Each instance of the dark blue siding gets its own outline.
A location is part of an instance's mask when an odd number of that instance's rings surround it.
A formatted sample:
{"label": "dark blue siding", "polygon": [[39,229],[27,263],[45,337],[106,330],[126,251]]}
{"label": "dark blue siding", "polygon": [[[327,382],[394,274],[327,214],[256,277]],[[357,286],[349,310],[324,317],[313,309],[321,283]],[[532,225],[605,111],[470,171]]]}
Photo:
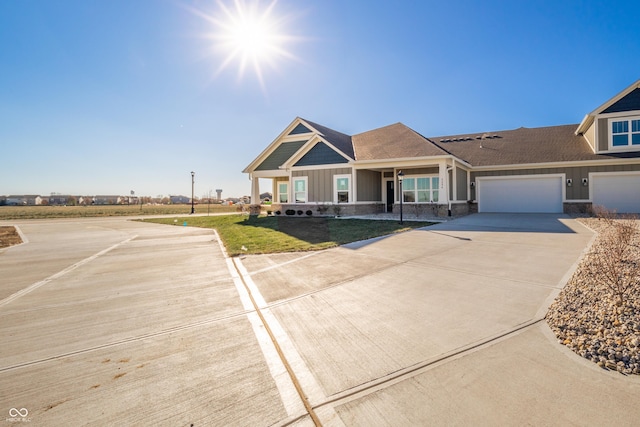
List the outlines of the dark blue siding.
{"label": "dark blue siding", "polygon": [[629,111],[636,110],[640,110],[640,88],[636,88],[636,89],[606,109],[603,113],[613,113]]}
{"label": "dark blue siding", "polygon": [[348,163],[348,160],[342,156],[325,144],[321,142],[319,142],[300,159],[294,166],[308,166],[332,164]]}
{"label": "dark blue siding", "polygon": [[278,170],[279,166],[286,162],[289,158],[303,146],[307,141],[296,141],[294,142],[283,143],[274,150],[255,170]]}
{"label": "dark blue siding", "polygon": [[309,133],[312,131],[300,123],[287,135],[293,135],[300,134]]}

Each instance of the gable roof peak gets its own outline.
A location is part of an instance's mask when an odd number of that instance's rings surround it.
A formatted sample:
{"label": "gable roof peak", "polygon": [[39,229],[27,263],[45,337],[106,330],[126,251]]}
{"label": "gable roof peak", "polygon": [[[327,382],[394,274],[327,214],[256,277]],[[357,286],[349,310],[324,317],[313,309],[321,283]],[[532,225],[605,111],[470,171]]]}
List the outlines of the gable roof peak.
{"label": "gable roof peak", "polygon": [[640,80],[637,80],[629,86],[611,98],[591,112],[586,115],[578,127],[575,132],[576,135],[582,134],[587,131],[594,121],[596,116],[604,112],[610,107],[628,95],[635,90],[640,88]]}

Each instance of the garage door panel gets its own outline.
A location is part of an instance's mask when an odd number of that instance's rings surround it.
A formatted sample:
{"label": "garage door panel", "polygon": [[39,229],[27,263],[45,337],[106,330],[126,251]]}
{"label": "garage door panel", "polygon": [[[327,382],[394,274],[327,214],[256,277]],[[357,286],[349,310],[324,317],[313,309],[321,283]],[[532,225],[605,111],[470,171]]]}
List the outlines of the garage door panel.
{"label": "garage door panel", "polygon": [[599,175],[593,176],[591,180],[592,190],[592,199],[593,205],[600,205],[605,207],[610,210],[614,210],[620,213],[640,213],[640,173],[635,173],[631,174]]}
{"label": "garage door panel", "polygon": [[486,212],[542,213],[561,213],[563,209],[562,177],[537,177],[533,178],[525,177],[516,178],[510,177],[508,178],[478,180],[479,212]]}

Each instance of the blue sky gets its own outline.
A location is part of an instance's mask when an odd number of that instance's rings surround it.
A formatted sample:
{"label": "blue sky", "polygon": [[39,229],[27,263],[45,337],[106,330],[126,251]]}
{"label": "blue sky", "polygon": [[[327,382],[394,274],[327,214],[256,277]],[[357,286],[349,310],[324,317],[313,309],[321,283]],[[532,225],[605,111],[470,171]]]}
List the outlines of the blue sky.
{"label": "blue sky", "polygon": [[[203,0],[0,0],[0,194],[128,194],[131,189],[142,195],[191,194],[191,170],[196,172],[196,196],[221,187],[224,197],[250,194],[250,180],[241,172],[297,115],[351,135],[401,121],[426,136],[578,123],[583,116],[640,78],[640,1],[458,1],[298,0],[260,1],[256,7],[273,6],[271,17],[279,17],[279,31],[290,36],[281,46],[296,58],[275,57],[261,65],[262,82],[250,67],[240,75],[237,59],[220,69],[229,52],[221,50],[212,35],[219,35],[224,17],[221,4],[235,12],[234,2]],[[244,1],[247,8],[256,1]]]}

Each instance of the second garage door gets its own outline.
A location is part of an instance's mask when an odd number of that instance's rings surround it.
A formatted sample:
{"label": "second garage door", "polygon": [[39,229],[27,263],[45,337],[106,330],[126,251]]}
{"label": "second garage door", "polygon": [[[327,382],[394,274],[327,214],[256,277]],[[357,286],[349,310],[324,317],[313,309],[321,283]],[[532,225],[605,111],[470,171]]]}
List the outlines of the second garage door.
{"label": "second garage door", "polygon": [[628,172],[630,173],[593,174],[591,180],[593,205],[600,205],[605,207],[610,210],[615,210],[619,213],[640,213],[640,173],[636,172]]}
{"label": "second garage door", "polygon": [[563,176],[513,176],[496,178],[492,177],[477,178],[478,192],[477,196],[479,212],[548,213],[563,213]]}

